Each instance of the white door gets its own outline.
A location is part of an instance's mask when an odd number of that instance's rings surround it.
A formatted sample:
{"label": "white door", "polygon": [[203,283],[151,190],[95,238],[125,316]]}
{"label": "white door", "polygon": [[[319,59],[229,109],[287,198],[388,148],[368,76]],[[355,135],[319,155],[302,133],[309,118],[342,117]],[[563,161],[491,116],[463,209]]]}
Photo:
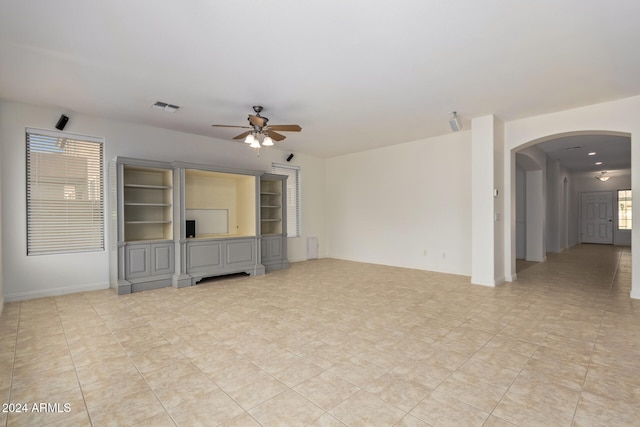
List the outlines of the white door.
{"label": "white door", "polygon": [[581,194],[581,215],[582,243],[613,244],[613,193],[609,191],[604,192],[586,192]]}

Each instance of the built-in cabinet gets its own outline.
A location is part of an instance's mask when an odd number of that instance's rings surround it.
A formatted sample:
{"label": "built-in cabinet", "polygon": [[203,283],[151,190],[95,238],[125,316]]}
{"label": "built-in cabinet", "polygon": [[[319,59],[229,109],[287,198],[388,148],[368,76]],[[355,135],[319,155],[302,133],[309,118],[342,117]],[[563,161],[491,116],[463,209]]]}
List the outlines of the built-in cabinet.
{"label": "built-in cabinet", "polygon": [[111,166],[112,196],[111,200],[112,218],[111,285],[120,294],[168,286],[172,284],[175,266],[173,231],[173,169],[171,164],[131,159],[115,159]]}
{"label": "built-in cabinet", "polygon": [[111,164],[112,249],[111,264],[111,285],[120,294],[169,286],[182,287],[194,285],[206,277],[238,273],[258,275],[266,271],[288,267],[286,252],[286,177],[254,171],[233,170],[203,165],[179,162],[160,162],[118,157]]}
{"label": "built-in cabinet", "polygon": [[[227,170],[199,165],[175,163],[181,178],[180,189],[183,196],[181,218],[186,218],[180,230],[180,251],[185,255],[181,257],[181,271],[183,275],[177,286],[193,285],[205,277],[237,273],[245,273],[255,275],[264,274],[266,268],[260,263],[258,239],[258,178],[261,172]],[[195,232],[188,237],[185,232],[187,220],[191,222]]]}
{"label": "built-in cabinet", "polygon": [[260,226],[261,248],[261,260],[267,271],[275,270],[289,267],[287,256],[286,201],[286,182],[287,176],[266,173],[260,176]]}

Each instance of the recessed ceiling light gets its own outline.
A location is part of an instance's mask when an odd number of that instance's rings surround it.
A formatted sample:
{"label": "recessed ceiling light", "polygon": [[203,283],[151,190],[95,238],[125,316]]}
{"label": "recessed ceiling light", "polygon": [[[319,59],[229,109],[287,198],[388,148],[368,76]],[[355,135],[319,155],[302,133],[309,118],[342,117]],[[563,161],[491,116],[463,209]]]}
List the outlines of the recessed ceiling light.
{"label": "recessed ceiling light", "polygon": [[603,163],[600,161],[598,162],[596,162],[595,165],[600,165]]}
{"label": "recessed ceiling light", "polygon": [[596,152],[589,152],[588,155],[591,156],[595,156],[596,154]]}
{"label": "recessed ceiling light", "polygon": [[159,101],[152,105],[152,108],[165,111],[167,112],[174,113],[180,109],[180,107],[179,106],[166,103]]}
{"label": "recessed ceiling light", "polygon": [[569,147],[565,148],[566,151],[580,149],[583,147],[579,146],[572,146],[574,147]]}

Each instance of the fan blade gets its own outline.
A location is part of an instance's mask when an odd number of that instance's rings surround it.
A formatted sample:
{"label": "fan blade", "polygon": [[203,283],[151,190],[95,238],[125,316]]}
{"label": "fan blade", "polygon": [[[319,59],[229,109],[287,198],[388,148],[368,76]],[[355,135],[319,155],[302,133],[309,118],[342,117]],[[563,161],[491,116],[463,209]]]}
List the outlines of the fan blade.
{"label": "fan blade", "polygon": [[270,129],[267,129],[266,131],[267,133],[273,140],[278,141],[284,140],[287,137],[278,133],[277,133]]}
{"label": "fan blade", "polygon": [[248,118],[251,125],[259,127],[264,127],[266,122],[265,122],[264,118],[256,116],[257,115],[249,115]]}
{"label": "fan blade", "polygon": [[302,130],[302,128],[298,125],[269,125],[268,127],[271,129],[279,131],[285,131],[298,132]]}
{"label": "fan blade", "polygon": [[247,126],[243,126],[225,125],[217,125],[215,124],[210,126],[214,127],[218,127],[233,128],[242,128],[251,129],[251,127]]}
{"label": "fan blade", "polygon": [[236,140],[243,139],[247,136],[253,132],[251,131],[247,131],[243,133],[232,138],[232,139]]}

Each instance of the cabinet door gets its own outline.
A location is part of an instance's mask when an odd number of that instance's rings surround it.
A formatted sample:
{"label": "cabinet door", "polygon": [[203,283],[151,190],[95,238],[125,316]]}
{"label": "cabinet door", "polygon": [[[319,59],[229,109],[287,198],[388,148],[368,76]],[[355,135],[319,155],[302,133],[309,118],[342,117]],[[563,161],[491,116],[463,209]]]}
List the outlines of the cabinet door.
{"label": "cabinet door", "polygon": [[150,245],[136,245],[132,246],[128,245],[125,249],[126,264],[125,273],[127,279],[150,276]]}
{"label": "cabinet door", "polygon": [[269,260],[270,259],[269,246],[269,239],[263,236],[261,240],[261,261],[264,262]]}
{"label": "cabinet door", "polygon": [[208,272],[214,272],[217,270],[222,270],[222,259],[223,247],[222,242],[210,241],[204,242],[187,242],[187,273]]}
{"label": "cabinet door", "polygon": [[270,259],[275,260],[282,259],[283,253],[282,248],[282,244],[283,238],[279,236],[269,239],[269,251]]}
{"label": "cabinet door", "polygon": [[174,272],[174,247],[173,243],[161,243],[150,245],[151,265],[151,275],[155,275],[170,274]]}
{"label": "cabinet door", "polygon": [[279,261],[283,259],[283,236],[263,236],[261,242],[261,257],[263,262],[275,261]]}
{"label": "cabinet door", "polygon": [[244,264],[250,266],[255,263],[256,243],[256,239],[251,239],[249,240],[240,240],[226,243],[226,247],[225,268],[234,268]]}

